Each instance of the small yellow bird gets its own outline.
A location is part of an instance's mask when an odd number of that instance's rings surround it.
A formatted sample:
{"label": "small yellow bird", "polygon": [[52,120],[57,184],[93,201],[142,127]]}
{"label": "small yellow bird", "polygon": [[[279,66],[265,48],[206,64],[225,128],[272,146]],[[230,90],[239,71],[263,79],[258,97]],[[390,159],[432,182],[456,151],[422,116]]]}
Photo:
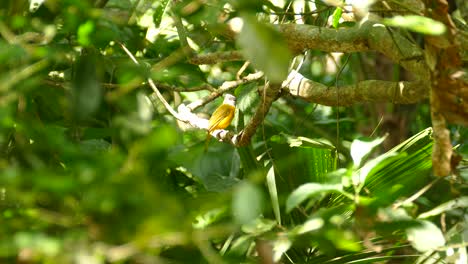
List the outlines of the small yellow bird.
{"label": "small yellow bird", "polygon": [[206,152],[211,135],[212,132],[218,129],[223,129],[227,128],[230,124],[234,116],[235,112],[236,97],[230,94],[226,94],[223,103],[214,111],[209,120],[208,131],[205,147],[205,152]]}

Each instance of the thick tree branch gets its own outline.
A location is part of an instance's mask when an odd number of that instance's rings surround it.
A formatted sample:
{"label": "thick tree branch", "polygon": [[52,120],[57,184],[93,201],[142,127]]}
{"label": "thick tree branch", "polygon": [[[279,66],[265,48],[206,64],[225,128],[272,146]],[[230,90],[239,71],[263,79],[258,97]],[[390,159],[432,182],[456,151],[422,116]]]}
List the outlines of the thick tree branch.
{"label": "thick tree branch", "polygon": [[285,38],[291,50],[298,52],[309,49],[313,49],[328,52],[344,52],[348,53],[353,52],[378,51],[411,72],[419,79],[424,80],[428,80],[429,76],[429,70],[424,61],[424,56],[422,50],[416,45],[396,32],[392,32],[385,26],[377,22],[369,20],[352,28],[332,29],[318,27],[314,26],[297,24],[288,24],[280,25],[279,29]]}
{"label": "thick tree branch", "polygon": [[434,143],[432,155],[433,167],[434,174],[437,176],[448,176],[451,172],[451,160],[453,152],[450,137],[450,131],[445,127],[447,126],[446,119],[440,111],[441,110],[440,101],[437,97],[435,93],[431,93],[431,115],[434,139]]}
{"label": "thick tree branch", "polygon": [[456,162],[452,163],[452,148],[449,131],[446,127],[447,121],[458,122],[461,124],[467,124],[466,118],[468,117],[467,103],[463,101],[468,101],[468,85],[463,79],[462,75],[467,74],[459,70],[464,66],[460,54],[460,45],[457,40],[456,36],[458,31],[450,17],[449,8],[447,1],[430,1],[426,0],[426,5],[432,5],[433,9],[427,10],[430,17],[445,24],[447,30],[444,35],[436,36],[425,36],[425,42],[426,52],[428,56],[432,58],[431,70],[431,114],[434,133],[434,144],[432,156],[433,164],[433,170],[435,175],[444,177],[449,175],[453,172],[452,168],[457,166]]}
{"label": "thick tree branch", "polygon": [[241,53],[242,52],[236,51],[230,51],[228,52],[217,52],[206,54],[195,56],[191,58],[190,58],[189,62],[193,64],[199,65],[208,64],[213,64],[221,62],[232,61],[237,61],[244,60],[244,58]]}
{"label": "thick tree branch", "polygon": [[[309,49],[325,51],[326,52],[343,52],[348,53],[357,52],[376,51],[381,53],[414,74],[417,79],[425,81],[429,80],[430,74],[429,70],[425,63],[423,51],[415,44],[397,32],[392,31],[387,27],[375,21],[368,20],[351,28],[347,28],[333,29],[301,24],[284,24],[278,25],[278,29],[282,34],[287,42],[290,49],[296,54]],[[219,52],[191,57],[190,62],[194,64],[211,64],[226,61],[244,60],[240,51],[232,51],[230,52]]]}
{"label": "thick tree branch", "polygon": [[321,84],[308,79],[293,70],[285,82],[285,89],[292,95],[303,99],[310,102],[331,106],[349,106],[357,103],[370,102],[391,102],[397,104],[412,104],[428,97],[428,88],[426,84],[421,82],[405,82],[407,81],[396,82],[376,80],[368,80],[359,82],[353,85],[347,85],[338,87]]}

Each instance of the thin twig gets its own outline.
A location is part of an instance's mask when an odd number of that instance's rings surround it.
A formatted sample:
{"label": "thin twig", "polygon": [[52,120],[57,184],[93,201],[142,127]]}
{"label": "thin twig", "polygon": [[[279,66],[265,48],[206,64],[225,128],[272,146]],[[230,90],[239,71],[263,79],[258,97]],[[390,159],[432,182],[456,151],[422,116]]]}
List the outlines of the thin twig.
{"label": "thin twig", "polygon": [[438,177],[431,182],[420,190],[410,197],[404,200],[393,205],[392,209],[396,209],[404,204],[413,202],[431,188],[435,183],[441,179],[441,177]]}
{"label": "thin twig", "polygon": [[5,80],[3,83],[0,83],[0,91],[5,91],[9,89],[14,85],[20,82],[38,72],[42,70],[49,65],[49,62],[44,59],[29,65],[18,71],[10,71],[8,75],[11,76],[10,78]]}
{"label": "thin twig", "polygon": [[236,79],[238,80],[242,77],[241,76],[246,69],[247,69],[250,64],[250,61],[246,61],[239,70],[236,75]]}
{"label": "thin twig", "polygon": [[[177,119],[183,122],[187,122],[189,121],[182,117],[179,113],[175,111],[165,99],[160,92],[154,82],[149,76],[147,79],[148,83],[158,98],[163,104],[170,113]],[[126,47],[123,43],[118,42],[121,47],[135,64],[139,65],[138,61],[136,59],[133,55]]]}
{"label": "thin twig", "polygon": [[171,66],[180,61],[186,57],[190,57],[190,55],[192,51],[190,47],[188,46],[182,46],[181,48],[177,50],[172,53],[167,57],[157,63],[152,67],[152,71],[157,72],[167,68]]}
{"label": "thin twig", "polygon": [[220,88],[215,91],[214,91],[209,95],[200,100],[194,102],[188,105],[187,107],[193,111],[194,110],[200,107],[205,105],[210,102],[214,100],[225,93],[230,91],[238,87],[239,85],[259,80],[259,79],[263,78],[263,72],[257,72],[248,75],[239,80],[231,81],[227,81],[222,84]]}
{"label": "thin twig", "polygon": [[192,53],[192,50],[188,43],[187,36],[185,29],[183,25],[182,19],[177,15],[173,15],[172,17],[174,21],[174,24],[177,30],[179,38],[180,43],[182,47],[184,47],[183,51],[187,57],[190,57]]}

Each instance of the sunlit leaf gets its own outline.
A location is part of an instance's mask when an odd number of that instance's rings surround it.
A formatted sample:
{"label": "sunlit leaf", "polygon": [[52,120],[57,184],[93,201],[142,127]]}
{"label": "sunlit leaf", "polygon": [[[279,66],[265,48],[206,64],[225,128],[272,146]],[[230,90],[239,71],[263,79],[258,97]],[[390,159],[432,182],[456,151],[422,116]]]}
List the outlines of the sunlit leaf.
{"label": "sunlit leaf", "polygon": [[445,33],[446,27],[443,23],[432,19],[428,17],[413,15],[406,16],[397,16],[390,18],[384,19],[383,21],[386,25],[391,26],[399,27],[404,28],[416,32],[429,35],[440,35]]}
{"label": "sunlit leaf", "polygon": [[296,235],[298,235],[317,230],[321,228],[325,225],[325,223],[324,219],[317,217],[310,219],[300,225],[298,225],[293,229],[292,233]]}
{"label": "sunlit leaf", "polygon": [[445,244],[445,240],[444,236],[439,228],[433,223],[428,221],[421,220],[419,221],[420,225],[419,226],[413,227],[406,230],[408,239],[414,248],[421,252],[425,252],[431,250],[433,250]]}
{"label": "sunlit leaf", "polygon": [[352,181],[355,186],[359,186],[365,184],[368,175],[373,171],[377,171],[381,168],[384,168],[386,165],[391,163],[396,160],[401,159],[401,157],[405,155],[403,154],[399,155],[396,153],[388,153],[384,154],[377,157],[364,164],[359,170],[355,171],[352,177]]}
{"label": "sunlit leaf", "polygon": [[267,185],[270,196],[271,203],[273,210],[274,214],[278,224],[281,225],[281,214],[279,206],[278,195],[278,193],[276,185],[276,181],[275,177],[274,166],[271,166],[271,167],[268,171],[266,178]]}
{"label": "sunlit leaf", "polygon": [[338,28],[339,24],[339,21],[341,17],[342,13],[342,11],[343,11],[341,7],[337,7],[334,12],[332,16],[333,16],[332,26],[335,28]]}
{"label": "sunlit leaf", "polygon": [[419,215],[418,218],[422,219],[427,218],[438,215],[445,212],[458,208],[467,208],[468,206],[468,196],[462,196],[462,197],[449,201],[438,206],[429,211],[426,212]]}
{"label": "sunlit leaf", "polygon": [[373,139],[363,139],[365,138],[357,139],[353,140],[352,144],[351,145],[351,156],[353,160],[355,166],[358,167],[361,165],[363,159],[368,156],[373,149],[377,146],[379,145],[385,140],[386,136],[383,137],[372,140]]}
{"label": "sunlit leaf", "polygon": [[93,32],[95,28],[94,22],[89,20],[87,22],[79,26],[77,34],[78,41],[81,45],[86,46],[90,45],[91,43],[90,36]]}
{"label": "sunlit leaf", "polygon": [[292,245],[292,241],[290,240],[285,236],[281,236],[273,242],[273,253],[274,251],[273,260],[278,263],[284,253],[287,252]]}

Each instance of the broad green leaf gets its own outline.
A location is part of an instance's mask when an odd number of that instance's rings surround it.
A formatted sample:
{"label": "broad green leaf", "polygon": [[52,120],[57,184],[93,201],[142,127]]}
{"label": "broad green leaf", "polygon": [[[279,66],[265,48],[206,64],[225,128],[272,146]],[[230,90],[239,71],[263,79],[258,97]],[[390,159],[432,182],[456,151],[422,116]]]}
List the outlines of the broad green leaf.
{"label": "broad green leaf", "polygon": [[428,17],[413,15],[409,15],[407,16],[397,16],[383,20],[384,24],[391,26],[399,27],[407,29],[416,32],[429,35],[440,35],[446,32],[446,26],[442,23],[438,21],[432,19]]}
{"label": "broad green leaf", "polygon": [[[364,188],[379,199],[380,206],[389,206],[400,195],[410,195],[417,191],[427,183],[427,178],[430,174],[432,164],[431,153],[433,142],[431,135],[433,130],[429,128],[422,131],[398,145],[391,150],[367,163],[360,171],[355,172],[353,180],[355,184],[357,183],[359,189]],[[333,199],[333,204],[342,203],[346,196],[338,195]]]}
{"label": "broad green leaf", "polygon": [[263,198],[261,190],[255,185],[249,182],[245,181],[237,186],[233,194],[232,207],[232,212],[235,219],[237,223],[242,224],[246,224],[258,217],[262,213],[263,203]]}
{"label": "broad green leaf", "polygon": [[251,84],[247,84],[239,86],[236,90],[237,101],[236,108],[245,113],[252,110],[259,103],[260,99],[257,95],[256,92],[257,87],[256,83],[249,83]]}
{"label": "broad green leaf", "polygon": [[458,208],[467,208],[468,206],[468,196],[462,196],[462,197],[449,201],[438,206],[434,208],[433,209],[419,215],[418,218],[421,219],[427,218],[438,215],[445,212]]}
{"label": "broad green leaf", "polygon": [[445,240],[444,236],[441,231],[436,225],[431,222],[423,220],[419,220],[420,225],[419,226],[408,228],[406,231],[409,240],[413,247],[417,250],[421,252],[425,252],[431,250],[433,250],[444,245],[445,245]]}
{"label": "broad green leaf", "polygon": [[291,193],[286,202],[286,210],[288,213],[294,208],[307,199],[315,195],[332,192],[342,192],[342,184],[329,184],[309,183],[306,184],[302,185]]}
{"label": "broad green leaf", "polygon": [[365,182],[367,177],[372,171],[376,171],[380,168],[396,160],[400,159],[404,155],[399,155],[396,153],[386,153],[386,154],[379,156],[376,158],[371,160],[365,164],[362,168],[355,172],[354,173],[352,177],[352,181],[354,186],[361,186],[366,183]]}
{"label": "broad green leaf", "polygon": [[378,166],[371,170],[367,176],[365,187],[369,190],[374,191],[378,194],[379,190],[388,189],[399,184],[404,185],[408,191],[411,189],[418,190],[421,185],[425,183],[424,179],[428,174],[432,165],[431,153],[433,142],[431,135],[433,131],[429,128],[422,131],[398,145],[384,155],[388,155],[391,153],[399,153],[400,158],[395,160],[387,160]]}
{"label": "broad green leaf", "polygon": [[255,67],[263,71],[270,81],[277,83],[281,83],[287,77],[289,65],[292,56],[281,34],[273,28],[257,21],[257,19],[254,15],[248,14],[242,14],[243,26],[237,40],[238,45],[240,46],[245,57],[252,62]]}
{"label": "broad green leaf", "polygon": [[305,183],[312,182],[329,183],[329,179],[326,174],[336,169],[337,159],[336,150],[334,146],[324,140],[318,139],[312,139],[304,137],[296,137],[288,135],[282,133],[271,138],[274,156],[276,160],[275,164],[279,177],[277,177],[277,185],[280,190],[282,187],[282,180],[290,175],[295,175],[287,181],[287,185],[295,187]]}
{"label": "broad green leaf", "polygon": [[351,156],[353,160],[355,167],[359,168],[364,158],[367,157],[374,148],[379,145],[385,140],[386,136],[383,137],[375,139],[374,140],[361,138],[362,139],[356,139],[352,142],[351,147]]}
{"label": "broad green leaf", "polygon": [[266,178],[268,190],[270,195],[271,204],[275,217],[276,220],[279,225],[281,225],[281,214],[279,206],[278,195],[278,193],[276,185],[276,181],[275,177],[274,166],[271,166],[269,170],[268,171]]}

